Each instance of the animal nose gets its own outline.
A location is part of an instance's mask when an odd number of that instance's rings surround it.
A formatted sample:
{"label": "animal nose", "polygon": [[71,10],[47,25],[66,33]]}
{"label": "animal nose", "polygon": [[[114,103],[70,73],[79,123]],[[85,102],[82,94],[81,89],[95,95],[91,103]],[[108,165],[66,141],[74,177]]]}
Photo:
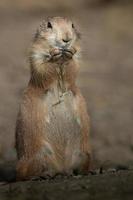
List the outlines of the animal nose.
{"label": "animal nose", "polygon": [[65,43],[69,43],[71,40],[71,38],[66,38],[68,39],[63,39],[61,40]]}

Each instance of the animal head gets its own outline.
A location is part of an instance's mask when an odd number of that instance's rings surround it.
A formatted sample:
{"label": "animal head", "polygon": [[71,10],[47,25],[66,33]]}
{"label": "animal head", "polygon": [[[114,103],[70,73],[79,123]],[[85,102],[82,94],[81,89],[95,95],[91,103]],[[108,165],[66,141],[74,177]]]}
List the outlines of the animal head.
{"label": "animal head", "polygon": [[48,18],[48,19],[43,21],[40,26],[37,30],[35,37],[35,40],[41,39],[47,42],[51,48],[70,48],[78,44],[76,43],[79,41],[80,35],[76,29],[74,23],[73,25],[72,21],[66,18],[62,17],[51,17],[53,18]]}

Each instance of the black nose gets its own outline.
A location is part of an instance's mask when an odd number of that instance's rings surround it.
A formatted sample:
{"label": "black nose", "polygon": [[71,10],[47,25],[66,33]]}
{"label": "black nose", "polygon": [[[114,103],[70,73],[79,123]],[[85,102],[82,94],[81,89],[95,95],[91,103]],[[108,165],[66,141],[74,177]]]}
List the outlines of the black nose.
{"label": "black nose", "polygon": [[67,43],[71,41],[71,39],[62,39],[64,43]]}

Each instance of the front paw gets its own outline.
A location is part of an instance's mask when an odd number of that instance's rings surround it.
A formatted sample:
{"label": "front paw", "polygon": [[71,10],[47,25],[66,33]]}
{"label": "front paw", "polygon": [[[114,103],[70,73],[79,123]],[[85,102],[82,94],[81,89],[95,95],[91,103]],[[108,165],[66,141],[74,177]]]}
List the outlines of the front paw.
{"label": "front paw", "polygon": [[60,59],[62,56],[62,51],[60,49],[56,48],[55,48],[50,51],[51,59],[52,61],[56,61]]}
{"label": "front paw", "polygon": [[72,47],[69,49],[64,49],[63,52],[63,56],[65,60],[67,60],[72,59],[72,58],[76,52],[76,49]]}

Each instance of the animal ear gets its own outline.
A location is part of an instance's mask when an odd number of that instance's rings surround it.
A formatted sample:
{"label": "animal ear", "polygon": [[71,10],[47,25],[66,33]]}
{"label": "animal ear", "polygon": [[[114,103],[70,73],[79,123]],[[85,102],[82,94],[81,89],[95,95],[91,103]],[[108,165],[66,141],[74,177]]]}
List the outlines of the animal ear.
{"label": "animal ear", "polygon": [[37,29],[34,36],[34,39],[37,39],[38,38],[40,34],[40,30],[38,29]]}
{"label": "animal ear", "polygon": [[34,37],[34,41],[38,39],[39,38],[43,38],[43,31],[39,28],[38,28],[35,33]]}
{"label": "animal ear", "polygon": [[79,39],[83,38],[82,37],[81,33],[77,31],[76,30],[77,38]]}

